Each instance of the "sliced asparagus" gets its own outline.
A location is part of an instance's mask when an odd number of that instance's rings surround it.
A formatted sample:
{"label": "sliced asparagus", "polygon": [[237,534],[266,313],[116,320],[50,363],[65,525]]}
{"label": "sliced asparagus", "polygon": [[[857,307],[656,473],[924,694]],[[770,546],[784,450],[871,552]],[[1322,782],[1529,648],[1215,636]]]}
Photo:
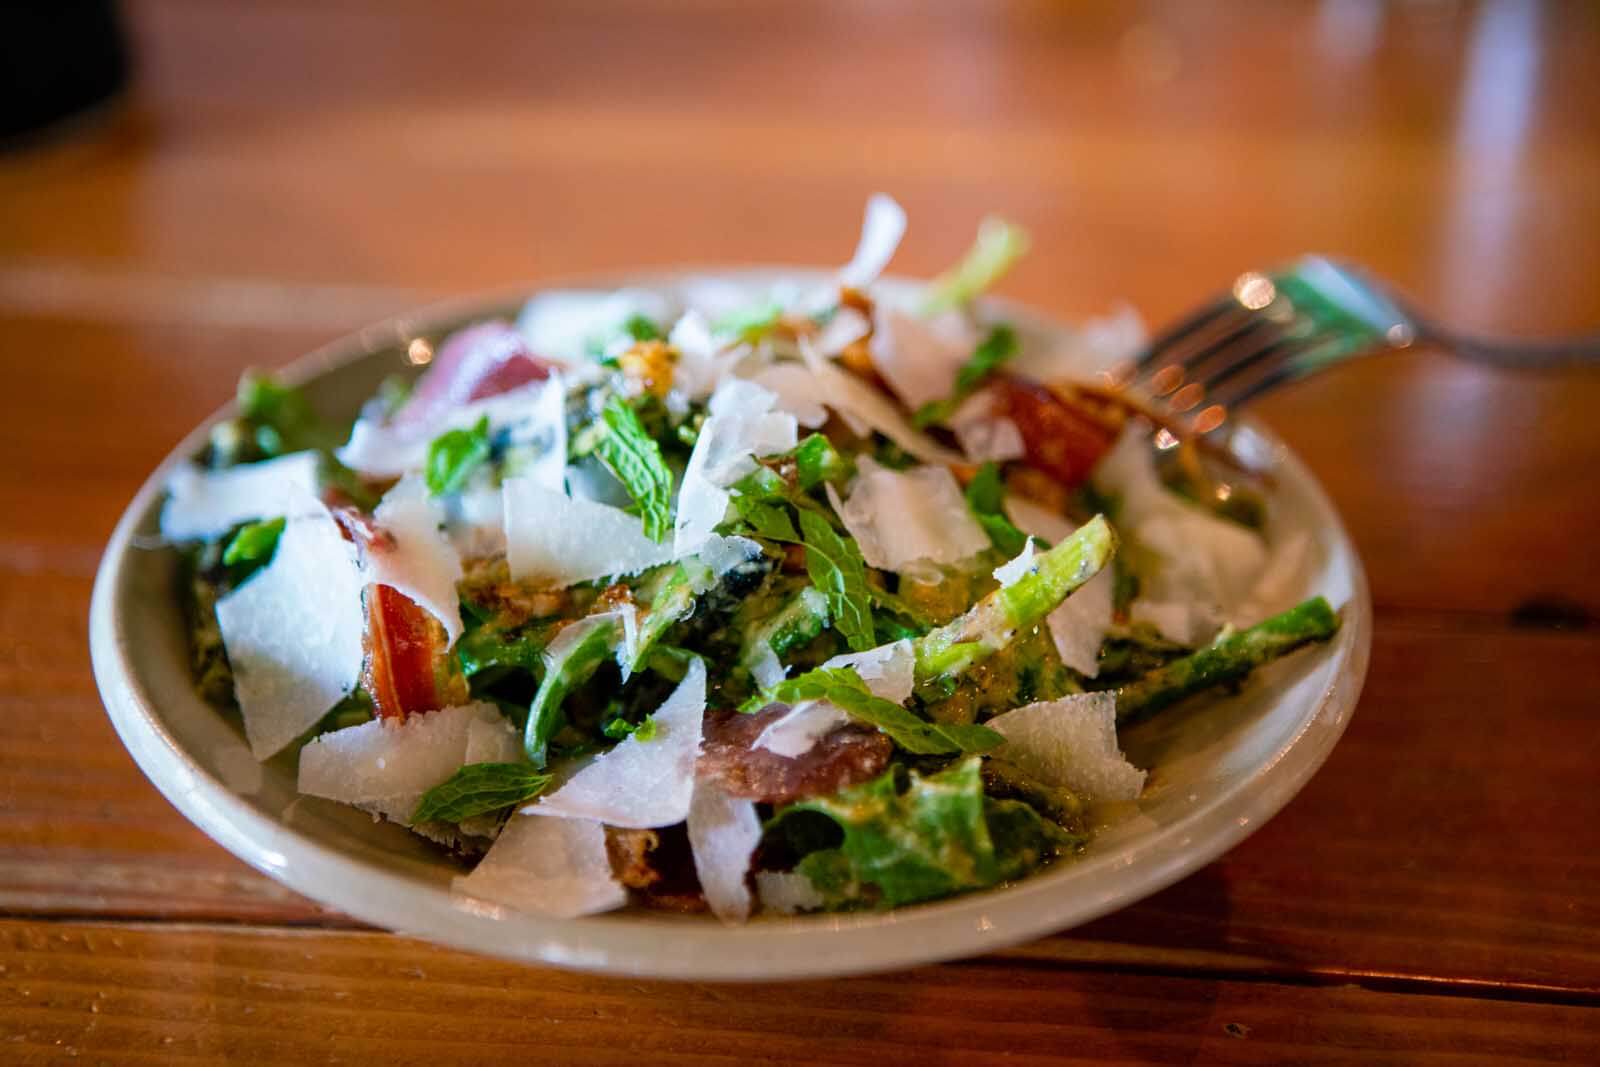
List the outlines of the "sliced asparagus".
{"label": "sliced asparagus", "polygon": [[1181,659],[1177,659],[1116,690],[1116,713],[1119,725],[1141,719],[1195,693],[1242,679],[1257,667],[1312,642],[1329,639],[1338,629],[1339,619],[1325,599],[1319,596]]}

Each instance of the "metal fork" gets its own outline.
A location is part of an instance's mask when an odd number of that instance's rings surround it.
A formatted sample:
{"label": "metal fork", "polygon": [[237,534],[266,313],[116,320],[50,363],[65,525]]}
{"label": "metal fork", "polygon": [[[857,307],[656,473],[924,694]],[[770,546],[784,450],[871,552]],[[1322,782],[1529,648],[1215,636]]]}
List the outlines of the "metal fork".
{"label": "metal fork", "polygon": [[1248,272],[1238,277],[1229,292],[1160,332],[1134,360],[1114,373],[1115,382],[1163,399],[1171,414],[1190,417],[1192,431],[1205,434],[1225,424],[1228,414],[1280,386],[1355,357],[1429,343],[1469,360],[1510,368],[1548,368],[1581,364],[1600,365],[1600,335],[1547,342],[1490,341],[1458,334],[1422,316],[1389,289],[1356,268],[1318,255],[1309,255],[1274,273]]}

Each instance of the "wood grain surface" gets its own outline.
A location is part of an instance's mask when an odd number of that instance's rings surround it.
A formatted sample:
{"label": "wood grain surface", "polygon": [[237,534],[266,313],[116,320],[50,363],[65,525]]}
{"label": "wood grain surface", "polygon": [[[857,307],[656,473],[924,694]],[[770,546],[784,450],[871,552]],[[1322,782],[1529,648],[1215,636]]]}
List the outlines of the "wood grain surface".
{"label": "wood grain surface", "polygon": [[0,435],[0,938],[0,1061],[476,1063],[515,1056],[558,1062],[869,1062],[896,1055],[936,1063],[1445,1063],[1592,1062],[1600,1049],[1600,730],[1599,372],[1512,375],[1424,351],[1353,364],[1274,396],[1258,408],[1330,490],[1368,566],[1379,616],[1372,668],[1354,723],[1320,774],[1281,815],[1213,866],[1124,912],[995,957],[877,978],[753,988],[639,983],[494,964],[355,926],[253,873],[186,824],[140,776],[107,724],[88,670],[86,607],[99,551],[134,487],[180,436],[226,397],[244,366],[280,364],[362,323],[435,298],[505,283],[656,264],[843,261],[868,192],[892,191],[912,216],[898,271],[929,274],[958,254],[982,214],[1000,211],[1031,227],[1036,248],[1003,291],[1061,315],[1097,314],[1127,299],[1158,324],[1249,269],[1315,249],[1363,262],[1456,325],[1487,333],[1600,331],[1600,8],[1579,2],[995,4],[459,1],[139,0],[126,6],[141,76],[122,107],[72,134],[0,156]]}

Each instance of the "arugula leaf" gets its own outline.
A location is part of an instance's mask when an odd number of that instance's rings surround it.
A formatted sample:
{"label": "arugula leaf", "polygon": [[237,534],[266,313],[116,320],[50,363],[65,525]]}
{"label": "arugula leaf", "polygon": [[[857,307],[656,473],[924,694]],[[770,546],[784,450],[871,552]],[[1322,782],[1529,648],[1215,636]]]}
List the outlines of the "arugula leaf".
{"label": "arugula leaf", "polygon": [[[222,556],[222,563],[230,568],[250,565],[247,574],[270,561],[286,523],[285,517],[248,523],[240,527],[227,544]],[[235,582],[242,580],[243,575],[235,575]]]}
{"label": "arugula leaf", "polygon": [[611,396],[601,413],[605,431],[594,446],[595,454],[626,488],[639,508],[645,534],[654,541],[661,542],[671,529],[671,506],[672,476],[663,459],[657,442],[648,434],[635,411],[619,396]]}
{"label": "arugula leaf", "polygon": [[462,766],[455,774],[423,795],[410,819],[414,823],[439,821],[458,823],[467,818],[496,811],[522,803],[538,795],[551,782],[551,777],[523,764],[499,763],[476,763]]}
{"label": "arugula leaf", "polygon": [[797,866],[833,907],[862,903],[875,896],[881,906],[892,907],[990,886],[1034,869],[1064,844],[1032,809],[1020,801],[992,802],[983,793],[979,759],[970,758],[928,777],[896,766],[877,779],[827,797],[808,798],[784,808],[768,825],[769,829],[802,812],[816,812],[833,820],[844,834],[839,847],[811,852]]}
{"label": "arugula leaf", "polygon": [[922,314],[929,315],[953,308],[963,307],[996,282],[1029,249],[1030,241],[1027,232],[1017,225],[996,217],[989,217],[981,223],[973,246],[956,266],[933,281],[921,307]]}
{"label": "arugula leaf", "polygon": [[524,749],[534,768],[543,769],[548,760],[550,742],[567,723],[561,705],[569,693],[589,680],[610,655],[620,635],[620,623],[614,617],[593,621],[586,619],[572,623],[569,627],[585,627],[559,646],[552,642],[555,653],[546,650],[546,671],[531,703],[524,730]]}
{"label": "arugula leaf", "polygon": [[1005,362],[1015,356],[1018,346],[1014,330],[1008,325],[1001,324],[993,327],[975,349],[972,356],[959,368],[952,394],[944,399],[925,403],[914,413],[913,423],[921,429],[934,424],[946,423],[979,386]]}
{"label": "arugula leaf", "polygon": [[853,667],[816,668],[784,681],[772,689],[753,697],[741,707],[741,711],[752,712],[773,703],[795,704],[806,700],[825,700],[863,721],[875,726],[908,752],[919,755],[985,752],[1001,744],[1004,737],[987,727],[976,725],[947,725],[927,721],[899,705],[873,695]]}
{"label": "arugula leaf", "polygon": [[865,651],[876,644],[864,559],[854,539],[840,536],[827,519],[815,511],[801,509],[799,516],[808,573],[813,583],[828,599],[829,611],[833,624],[854,651]]}
{"label": "arugula leaf", "polygon": [[508,668],[524,671],[538,678],[543,672],[542,652],[548,636],[548,630],[509,632],[493,626],[483,625],[468,630],[458,640],[455,647],[456,656],[464,674],[470,676],[494,668]]}
{"label": "arugula leaf", "polygon": [[965,498],[972,513],[988,535],[993,546],[1008,557],[1014,557],[1021,553],[1028,539],[1003,512],[1004,488],[997,463],[989,462],[982,465],[965,490]]}
{"label": "arugula leaf", "polygon": [[484,415],[472,428],[449,430],[433,440],[429,446],[425,469],[425,481],[431,496],[443,496],[460,491],[476,468],[489,459],[491,452],[488,416]]}

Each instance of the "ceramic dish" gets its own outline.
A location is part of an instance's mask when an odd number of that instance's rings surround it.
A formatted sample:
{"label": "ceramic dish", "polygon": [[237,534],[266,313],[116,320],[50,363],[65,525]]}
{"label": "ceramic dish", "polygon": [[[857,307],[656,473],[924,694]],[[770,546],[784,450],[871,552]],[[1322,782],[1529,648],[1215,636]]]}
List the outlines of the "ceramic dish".
{"label": "ceramic dish", "polygon": [[[1134,764],[1152,770],[1137,810],[1100,829],[1085,853],[1012,886],[888,912],[765,918],[731,929],[708,917],[627,911],[569,920],[542,918],[451,896],[456,863],[404,829],[337,804],[298,796],[293,752],[259,765],[251,758],[239,727],[195,694],[189,671],[184,622],[174,590],[176,555],[150,547],[164,486],[173,467],[202,447],[211,423],[232,414],[231,405],[194,431],[145,482],[119,522],[99,569],[91,610],[91,645],[97,682],[115,728],[144,773],[182,813],[229,851],[301,894],[363,920],[438,943],[506,958],[602,972],[708,980],[780,979],[882,970],[989,951],[1087,921],[1152,894],[1224,853],[1284,806],[1319,767],[1346,726],[1365,675],[1371,634],[1371,606],[1363,571],[1335,511],[1305,467],[1273,435],[1250,423],[1235,438],[1271,466],[1277,486],[1269,538],[1307,533],[1315,547],[1298,578],[1297,598],[1320,594],[1342,609],[1343,626],[1334,640],[1259,671],[1239,696],[1169,712],[1122,732],[1122,747]],[[417,336],[434,341],[459,326],[490,316],[514,316],[527,294],[525,288],[393,319],[333,343],[291,366],[283,377],[307,386],[314,402],[327,414],[351,417],[384,377],[406,366],[406,345]],[[1047,336],[1063,327],[1025,308],[993,300],[989,306],[1021,330]],[[747,283],[823,281],[828,275],[803,270],[723,273]],[[669,285],[675,275],[585,279],[598,287]]]}

